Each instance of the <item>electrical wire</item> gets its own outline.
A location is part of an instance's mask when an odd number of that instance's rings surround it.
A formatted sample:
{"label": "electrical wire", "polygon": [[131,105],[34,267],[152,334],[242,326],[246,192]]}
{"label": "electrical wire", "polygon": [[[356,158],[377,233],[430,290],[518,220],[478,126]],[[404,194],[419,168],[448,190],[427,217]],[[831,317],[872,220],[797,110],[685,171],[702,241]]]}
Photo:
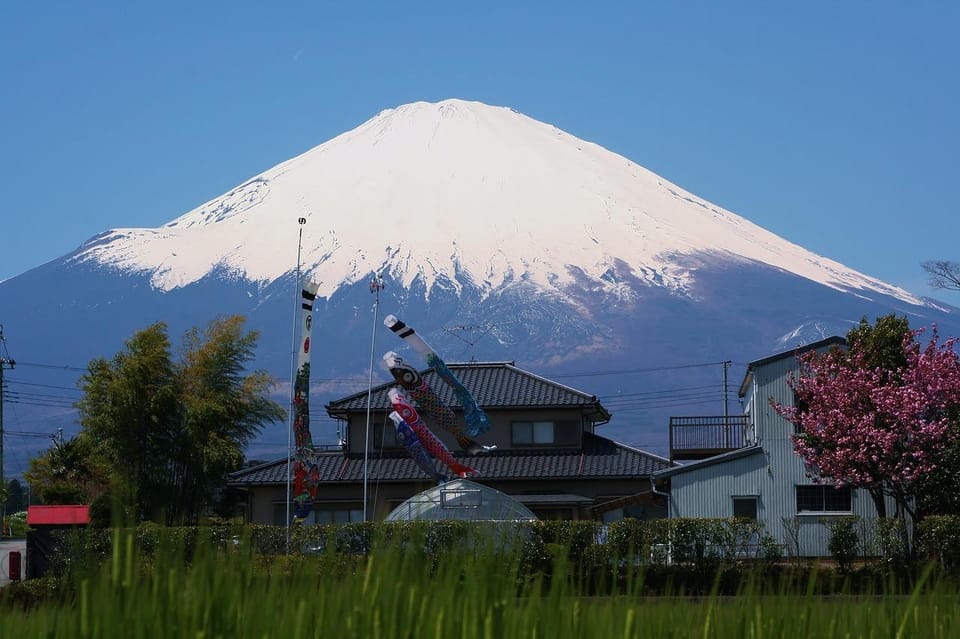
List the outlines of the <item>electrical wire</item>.
{"label": "electrical wire", "polygon": [[17,366],[19,367],[23,366],[50,369],[55,369],[72,371],[77,372],[87,372],[88,368],[83,368],[67,365],[58,365],[41,363],[17,361]]}
{"label": "electrical wire", "polygon": [[5,382],[27,386],[47,388],[61,390],[65,390],[78,393],[83,393],[83,390],[79,388],[29,382],[23,381],[15,377],[5,376]]}
{"label": "electrical wire", "polygon": [[[679,370],[724,365],[724,361],[718,361],[640,368],[601,370],[560,373],[552,374],[550,379],[564,379],[576,377],[590,377],[662,372],[672,370]],[[323,378],[313,377],[310,384],[331,383],[346,385],[355,385],[365,387],[368,380],[358,377],[329,377]],[[87,368],[80,368],[68,365],[18,361],[17,366],[23,366],[82,372],[87,372]],[[732,364],[745,367],[749,364],[738,362],[729,362]],[[58,387],[54,388],[68,389],[66,387]],[[82,391],[78,389],[69,389],[74,390]]]}

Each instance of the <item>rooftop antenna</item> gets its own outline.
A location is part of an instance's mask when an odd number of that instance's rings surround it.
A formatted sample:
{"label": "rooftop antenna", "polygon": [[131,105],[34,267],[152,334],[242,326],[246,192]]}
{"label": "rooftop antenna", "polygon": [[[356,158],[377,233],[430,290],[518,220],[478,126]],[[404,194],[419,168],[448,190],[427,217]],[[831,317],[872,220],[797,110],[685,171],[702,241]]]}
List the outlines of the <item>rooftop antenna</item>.
{"label": "rooftop antenna", "polygon": [[[459,325],[447,327],[442,329],[467,344],[470,352],[469,363],[476,363],[474,351],[476,344],[498,324],[495,323],[484,323],[486,324]],[[469,339],[458,333],[469,333],[476,336],[472,339]]]}

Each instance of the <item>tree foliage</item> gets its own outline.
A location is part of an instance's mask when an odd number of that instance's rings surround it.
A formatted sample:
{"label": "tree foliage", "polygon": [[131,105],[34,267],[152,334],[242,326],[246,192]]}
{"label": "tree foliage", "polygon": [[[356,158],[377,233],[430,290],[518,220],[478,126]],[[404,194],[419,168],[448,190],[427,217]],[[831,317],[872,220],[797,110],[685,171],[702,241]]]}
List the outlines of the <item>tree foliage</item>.
{"label": "tree foliage", "polygon": [[952,339],[940,344],[935,328],[928,343],[922,347],[917,340],[924,331],[908,331],[906,320],[887,315],[871,327],[865,320],[848,335],[848,350],[836,348],[826,353],[808,352],[800,357],[800,372],[789,380],[802,411],[795,406],[774,405],[778,412],[800,428],[794,439],[794,448],[825,482],[869,489],[880,515],[886,516],[883,495],[892,496],[901,511],[912,512],[912,499],[922,478],[936,469],[947,447],[955,408],[960,405],[960,365]]}
{"label": "tree foliage", "polygon": [[42,502],[46,504],[74,504],[89,503],[99,496],[108,492],[110,484],[110,471],[92,440],[82,433],[73,438],[54,442],[46,452],[39,456],[30,460],[29,470],[24,474],[31,487],[37,487]]}
{"label": "tree foliage", "polygon": [[5,502],[5,513],[12,514],[25,510],[27,506],[27,496],[20,481],[14,478],[7,482],[4,496]]}
{"label": "tree foliage", "polygon": [[903,347],[903,339],[910,331],[909,321],[904,317],[897,317],[893,314],[877,318],[872,326],[866,318],[862,318],[858,326],[850,330],[846,337],[849,352],[862,355],[862,365],[868,368],[892,371],[899,371],[907,365],[907,356]]}
{"label": "tree foliage", "polygon": [[261,371],[247,373],[245,367],[253,359],[258,333],[244,330],[245,319],[239,316],[215,319],[204,330],[194,329],[185,334],[179,363],[173,361],[165,323],[157,323],[135,334],[111,360],[93,359],[80,383],[85,395],[78,404],[81,421],[81,434],[98,443],[97,452],[112,468],[115,494],[126,509],[140,518],[173,523],[192,522],[209,505],[228,472],[242,466],[244,448],[266,422],[284,419],[284,409],[266,396],[273,381]]}
{"label": "tree foliage", "polygon": [[949,431],[944,448],[938,453],[936,466],[930,471],[919,478],[917,486],[917,505],[923,515],[952,515],[960,513],[960,405],[951,410]]}
{"label": "tree foliage", "polygon": [[170,355],[171,347],[165,323],[157,323],[137,333],[125,343],[125,348],[110,360],[99,358],[91,361],[80,385],[85,395],[78,403],[82,433],[100,444],[100,452],[113,471],[117,496],[128,512],[136,512],[138,517],[155,518],[165,496],[165,461],[170,451],[171,437],[180,419],[179,386],[175,368]]}
{"label": "tree foliage", "polygon": [[203,332],[193,328],[185,337],[182,360],[177,370],[181,388],[181,419],[173,439],[173,449],[179,452],[171,458],[166,478],[170,481],[169,489],[175,498],[170,505],[172,519],[179,521],[209,504],[212,497],[222,486],[226,473],[243,467],[245,446],[257,435],[263,423],[285,419],[285,410],[266,396],[273,380],[262,371],[245,374],[244,365],[254,357],[257,333],[243,331],[244,318],[234,316],[211,324]]}

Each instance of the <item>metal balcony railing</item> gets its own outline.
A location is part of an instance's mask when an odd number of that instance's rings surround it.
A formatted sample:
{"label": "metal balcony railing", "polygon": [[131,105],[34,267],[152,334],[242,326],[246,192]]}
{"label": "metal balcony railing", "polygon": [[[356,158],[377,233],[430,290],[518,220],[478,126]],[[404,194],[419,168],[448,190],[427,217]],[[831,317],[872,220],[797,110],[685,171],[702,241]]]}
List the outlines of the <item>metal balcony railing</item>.
{"label": "metal balcony railing", "polygon": [[670,417],[669,438],[670,460],[694,460],[709,457],[741,448],[747,445],[748,416],[743,415],[722,416]]}

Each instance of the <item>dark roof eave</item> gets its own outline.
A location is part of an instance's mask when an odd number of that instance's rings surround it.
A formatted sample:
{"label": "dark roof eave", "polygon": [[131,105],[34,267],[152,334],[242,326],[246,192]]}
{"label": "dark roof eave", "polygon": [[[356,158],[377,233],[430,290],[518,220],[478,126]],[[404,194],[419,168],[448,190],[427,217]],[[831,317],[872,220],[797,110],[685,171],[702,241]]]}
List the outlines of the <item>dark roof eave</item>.
{"label": "dark roof eave", "polygon": [[[649,477],[658,470],[669,465],[669,461],[659,457],[591,433],[584,433],[583,447],[534,451],[514,450],[495,451],[488,456],[469,457],[457,456],[465,463],[476,466],[483,474],[482,478],[489,481],[522,480],[528,479],[534,481],[569,479],[632,479]],[[285,461],[281,459],[267,464],[233,473],[227,484],[234,487],[280,486],[286,483]],[[323,453],[319,461],[324,485],[357,483],[357,457],[341,451]],[[424,480],[415,463],[402,453],[377,460],[387,465],[372,471],[371,477],[380,476],[376,481],[407,482]]]}
{"label": "dark roof eave", "polygon": [[751,445],[730,452],[724,453],[689,463],[675,466],[657,471],[652,474],[655,479],[661,479],[715,465],[764,452],[762,446],[758,445]]}
{"label": "dark roof eave", "polygon": [[738,392],[738,397],[744,397],[755,369],[766,364],[789,357],[796,357],[809,351],[819,349],[828,346],[846,346],[846,338],[839,336],[831,336],[820,340],[780,352],[749,362],[747,366],[747,370]]}

